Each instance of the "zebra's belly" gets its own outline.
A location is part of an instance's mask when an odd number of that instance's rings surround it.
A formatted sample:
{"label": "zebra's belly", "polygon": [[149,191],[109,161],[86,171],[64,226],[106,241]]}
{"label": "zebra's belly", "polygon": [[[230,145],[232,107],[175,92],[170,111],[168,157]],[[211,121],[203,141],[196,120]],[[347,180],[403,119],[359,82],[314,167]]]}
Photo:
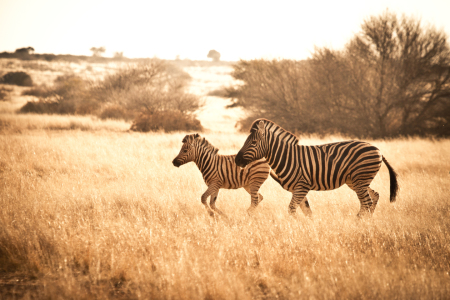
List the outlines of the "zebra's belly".
{"label": "zebra's belly", "polygon": [[232,182],[226,181],[222,184],[222,188],[227,189],[238,189],[244,186],[239,182]]}
{"label": "zebra's belly", "polygon": [[302,186],[304,189],[311,190],[320,191],[333,190],[338,188],[345,184],[345,179],[341,182],[334,180],[330,180],[327,182],[324,181],[320,182],[314,181],[310,182],[302,177],[297,179],[292,180],[288,178],[278,178],[280,184],[286,191],[292,192]]}

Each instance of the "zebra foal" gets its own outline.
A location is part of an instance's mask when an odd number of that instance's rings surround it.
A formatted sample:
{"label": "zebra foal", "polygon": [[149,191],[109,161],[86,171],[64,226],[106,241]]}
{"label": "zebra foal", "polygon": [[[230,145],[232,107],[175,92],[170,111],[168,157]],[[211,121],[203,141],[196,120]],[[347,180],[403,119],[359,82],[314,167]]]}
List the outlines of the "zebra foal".
{"label": "zebra foal", "polygon": [[[215,212],[219,214],[223,214],[215,205],[219,193],[219,189],[237,189],[243,187],[251,196],[251,205],[247,212],[251,213],[264,198],[259,192],[260,187],[268,177],[271,169],[264,159],[255,161],[244,168],[238,167],[235,163],[235,155],[222,155],[216,154],[219,150],[198,134],[191,134],[184,137],[182,141],[183,144],[179,153],[172,162],[175,167],[178,167],[189,162],[194,162],[201,172],[205,182],[208,187],[201,197],[201,202],[212,217]],[[207,200],[211,195],[209,206],[208,207]]]}
{"label": "zebra foal", "polygon": [[390,202],[394,202],[398,191],[397,175],[393,169],[381,153],[376,147],[365,142],[355,141],[347,141],[314,146],[301,146],[296,136],[271,121],[264,119],[258,119],[253,122],[250,130],[250,134],[235,159],[237,165],[243,167],[256,160],[265,158],[277,177],[276,179],[282,187],[293,194],[289,207],[289,212],[294,215],[298,205],[306,216],[311,216],[311,211],[306,196],[310,190],[332,190],[346,184],[357,194],[361,205],[358,216],[374,212],[380,195],[369,186],[380,169],[382,162],[386,164],[390,177]]}

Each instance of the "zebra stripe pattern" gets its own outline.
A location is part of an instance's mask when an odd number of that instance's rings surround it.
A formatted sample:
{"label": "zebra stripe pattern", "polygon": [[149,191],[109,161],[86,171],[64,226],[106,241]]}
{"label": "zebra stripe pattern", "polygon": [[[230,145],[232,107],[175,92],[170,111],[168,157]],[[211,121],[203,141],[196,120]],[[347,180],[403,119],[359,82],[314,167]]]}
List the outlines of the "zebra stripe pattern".
{"label": "zebra stripe pattern", "polygon": [[[253,162],[249,164],[244,168],[238,167],[235,162],[235,155],[222,155],[216,154],[219,150],[212,145],[198,134],[191,134],[184,137],[182,141],[183,145],[179,153],[172,162],[175,167],[178,167],[189,162],[195,162],[202,174],[204,180],[208,188],[201,197],[201,201],[212,217],[214,212],[224,215],[215,205],[218,195],[220,189],[237,189],[243,187],[251,196],[251,205],[247,212],[251,213],[264,198],[259,192],[260,187],[268,177],[271,169],[264,159]],[[211,197],[209,205],[206,203],[209,196]]]}
{"label": "zebra stripe pattern", "polygon": [[382,162],[386,163],[390,176],[390,201],[394,203],[398,190],[397,175],[378,148],[368,143],[359,141],[347,141],[314,146],[301,146],[296,136],[273,122],[265,119],[258,119],[253,122],[250,130],[250,134],[235,159],[237,165],[243,167],[254,161],[265,158],[277,177],[276,179],[283,188],[293,193],[292,199],[289,205],[289,212],[294,215],[298,205],[306,215],[310,217],[311,211],[306,195],[311,190],[319,191],[336,189],[345,184],[355,191],[361,203],[361,207],[358,216],[374,212],[380,195],[369,186],[380,169]]}

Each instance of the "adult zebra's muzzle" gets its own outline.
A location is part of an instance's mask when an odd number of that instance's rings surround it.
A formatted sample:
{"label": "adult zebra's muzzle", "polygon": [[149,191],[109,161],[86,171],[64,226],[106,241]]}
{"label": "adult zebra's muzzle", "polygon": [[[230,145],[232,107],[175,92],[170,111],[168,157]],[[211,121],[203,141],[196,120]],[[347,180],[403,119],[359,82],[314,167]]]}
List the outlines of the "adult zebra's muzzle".
{"label": "adult zebra's muzzle", "polygon": [[236,155],[235,160],[236,165],[242,168],[246,168],[245,167],[248,163],[243,157],[243,155],[241,151]]}

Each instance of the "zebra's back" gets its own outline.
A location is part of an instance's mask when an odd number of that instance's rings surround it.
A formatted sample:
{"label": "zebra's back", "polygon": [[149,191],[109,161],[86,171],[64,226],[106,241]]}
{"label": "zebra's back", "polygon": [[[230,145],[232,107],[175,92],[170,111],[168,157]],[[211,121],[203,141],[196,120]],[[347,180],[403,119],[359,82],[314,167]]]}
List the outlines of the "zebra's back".
{"label": "zebra's back", "polygon": [[235,162],[235,155],[217,155],[216,165],[216,169],[219,177],[223,183],[221,188],[230,189],[235,189],[251,185],[252,184],[259,183],[260,185],[268,178],[270,171],[270,167],[264,159],[256,161],[248,165],[244,168],[238,167]]}
{"label": "zebra's back", "polygon": [[349,178],[362,179],[368,177],[373,178],[380,168],[382,160],[382,156],[380,150],[374,146],[368,143],[359,141],[347,141],[314,146],[300,146],[300,159],[304,181],[309,184],[311,190],[328,190],[335,189],[345,184]]}

